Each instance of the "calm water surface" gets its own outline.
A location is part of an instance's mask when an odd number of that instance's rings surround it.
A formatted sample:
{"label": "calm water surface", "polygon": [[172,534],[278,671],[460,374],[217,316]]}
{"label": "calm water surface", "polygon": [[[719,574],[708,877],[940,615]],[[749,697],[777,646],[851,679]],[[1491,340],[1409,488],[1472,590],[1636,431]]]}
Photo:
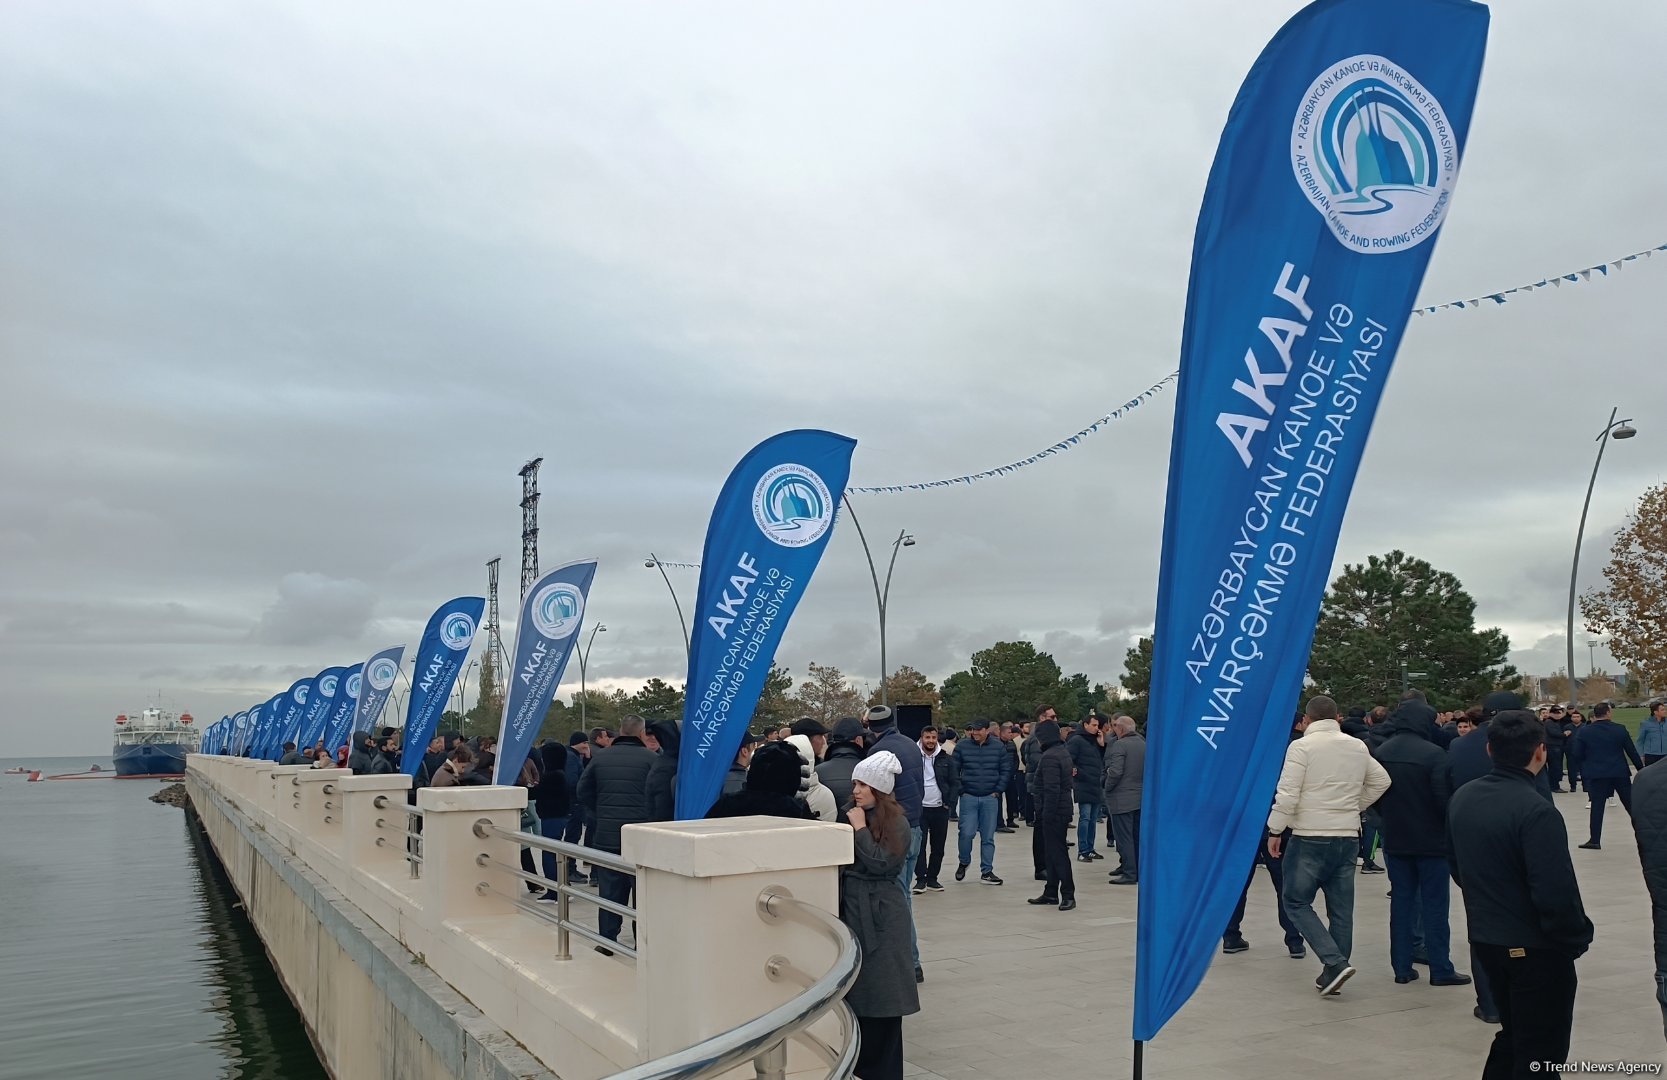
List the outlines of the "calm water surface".
{"label": "calm water surface", "polygon": [[[155,781],[101,779],[28,783],[24,776],[0,775],[0,1078],[125,1078],[269,1078],[275,1080],[322,1080],[326,1075],[258,940],[201,834],[184,811],[148,801],[163,785]],[[0,760],[0,768],[29,764],[49,774],[85,770],[96,758],[49,759]]]}

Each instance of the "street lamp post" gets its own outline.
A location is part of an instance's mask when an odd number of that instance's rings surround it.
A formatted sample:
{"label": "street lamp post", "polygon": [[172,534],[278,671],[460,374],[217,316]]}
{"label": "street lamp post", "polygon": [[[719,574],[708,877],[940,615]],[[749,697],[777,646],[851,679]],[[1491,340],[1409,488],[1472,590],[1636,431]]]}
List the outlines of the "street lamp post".
{"label": "street lamp post", "polygon": [[886,637],[889,588],[898,553],[902,547],[915,546],[916,540],[905,530],[901,530],[892,545],[892,552],[883,588],[860,522],[847,497],[842,500],[857,530],[870,570],[876,596],[879,624],[879,639],[881,670],[880,689],[882,705],[889,705],[887,649]]}
{"label": "street lamp post", "polygon": [[659,570],[674,603],[682,631],[687,661],[691,647],[691,641],[686,621],[676,592],[666,573],[665,567],[653,552],[645,562],[645,567]]}
{"label": "street lamp post", "polygon": [[1575,708],[1577,700],[1574,671],[1574,645],[1573,632],[1579,558],[1588,511],[1603,453],[1609,439],[1624,440],[1636,436],[1636,429],[1632,427],[1630,419],[1617,421],[1618,408],[1613,408],[1608,423],[1596,439],[1599,448],[1582,509],[1572,563],[1566,625],[1567,664],[1566,669],[1569,686],[1569,708]]}
{"label": "street lamp post", "polygon": [[466,688],[467,680],[470,674],[480,661],[476,658],[470,661],[465,668],[459,681],[458,690],[459,709],[458,709],[460,730],[466,720],[467,705],[466,700]]}
{"label": "street lamp post", "polygon": [[579,657],[581,677],[580,709],[581,713],[581,730],[587,729],[586,714],[586,678],[588,658],[596,634],[607,630],[605,624],[597,623],[593,628],[583,648],[579,649]]}

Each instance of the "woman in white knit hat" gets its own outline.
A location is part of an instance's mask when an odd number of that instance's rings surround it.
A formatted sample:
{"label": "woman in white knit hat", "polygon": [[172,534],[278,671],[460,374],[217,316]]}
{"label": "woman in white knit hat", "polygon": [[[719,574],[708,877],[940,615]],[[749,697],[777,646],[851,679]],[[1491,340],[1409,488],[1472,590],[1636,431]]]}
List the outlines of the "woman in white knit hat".
{"label": "woman in white knit hat", "polygon": [[891,793],[903,766],[894,754],[880,750],[855,765],[852,772],[852,803],[845,815],[855,834],[853,862],[841,869],[840,916],[861,945],[862,969],[846,1000],[858,1019],[862,1040],[854,1074],[861,1080],[901,1080],[904,1068],[902,1018],[920,1011],[913,969],[910,911],[898,883],[912,835],[904,812]]}

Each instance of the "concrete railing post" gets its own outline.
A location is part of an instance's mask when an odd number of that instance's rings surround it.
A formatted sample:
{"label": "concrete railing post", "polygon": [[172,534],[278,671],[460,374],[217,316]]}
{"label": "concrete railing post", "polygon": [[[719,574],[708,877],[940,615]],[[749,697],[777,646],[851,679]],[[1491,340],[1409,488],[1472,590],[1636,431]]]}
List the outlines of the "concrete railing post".
{"label": "concrete railing post", "polygon": [[345,770],[330,768],[310,770],[297,774],[301,807],[297,827],[299,834],[295,850],[306,862],[327,877],[339,858],[342,832],[341,798],[338,787],[340,781],[352,775]]}
{"label": "concrete railing post", "polygon": [[778,954],[814,977],[826,971],[837,955],[832,943],[815,929],[790,921],[765,922],[758,911],[758,897],[769,886],[784,888],[795,898],[838,914],[838,868],[852,860],[852,831],[844,826],[758,817],[625,826],[622,835],[622,857],[637,864],[638,956],[636,975],[638,1014],[646,1029],[638,1044],[645,1060],[668,1054],[723,1032],[789,1000],[800,988],[792,983],[770,981],[765,962]]}
{"label": "concrete railing post", "polygon": [[275,766],[271,776],[271,795],[267,809],[273,824],[268,830],[279,838],[293,852],[295,848],[295,839],[300,830],[299,788],[295,781],[296,777],[310,771],[310,766],[305,765]]}
{"label": "concrete railing post", "polygon": [[[348,866],[386,880],[406,877],[404,835],[408,794],[413,779],[403,774],[345,776],[337,786],[343,798],[343,856]],[[384,808],[376,806],[378,798],[387,804]]]}
{"label": "concrete railing post", "polygon": [[484,838],[475,835],[476,823],[484,820],[504,830],[518,830],[528,790],[517,786],[481,786],[477,787],[423,788],[418,791],[418,807],[424,812],[422,889],[425,910],[432,916],[431,928],[448,919],[463,916],[505,914],[516,910],[512,899],[522,891],[521,881],[478,862],[483,854],[500,865],[519,869],[519,847],[514,842],[491,836]]}

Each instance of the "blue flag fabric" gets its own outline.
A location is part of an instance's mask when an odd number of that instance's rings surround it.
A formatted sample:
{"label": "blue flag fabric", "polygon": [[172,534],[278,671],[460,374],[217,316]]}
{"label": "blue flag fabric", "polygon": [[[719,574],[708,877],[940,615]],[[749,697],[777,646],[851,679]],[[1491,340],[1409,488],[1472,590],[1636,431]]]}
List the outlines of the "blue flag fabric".
{"label": "blue flag fabric", "polygon": [[262,710],[262,722],[263,728],[256,756],[263,759],[274,760],[280,755],[277,749],[281,738],[284,707],[288,695],[287,691],[276,694],[265,703]]}
{"label": "blue flag fabric", "polygon": [[356,731],[371,731],[377,725],[387,699],[390,695],[397,679],[404,652],[404,644],[382,650],[371,657],[362,665],[362,675],[349,732]]}
{"label": "blue flag fabric", "polygon": [[1172,445],[1154,644],[1141,848],[1156,855],[1141,867],[1133,1038],[1151,1040],[1200,984],[1242,890],[1264,832],[1344,511],[1377,405],[1456,181],[1485,49],[1489,12],[1468,0],[1319,0],[1294,16],[1261,53],[1232,107],[1207,186],[1196,233]]}
{"label": "blue flag fabric", "polygon": [[406,775],[415,776],[472,645],[485,607],[485,599],[477,596],[457,597],[441,605],[430,618],[418,649],[403,735],[401,769]]}
{"label": "blue flag fabric", "polygon": [[295,743],[299,749],[298,739],[307,711],[307,703],[310,697],[316,676],[296,681],[280,699],[281,720],[276,741],[275,756],[281,758],[284,752],[282,748],[285,743]]}
{"label": "blue flag fabric", "polygon": [[828,543],[848,478],[855,439],[822,430],[794,430],[775,435],[753,448],[731,472],[716,502],[705,540],[691,646],[676,795],[676,815],[679,821],[703,817],[716,799],[750,720],[786,626]]}
{"label": "blue flag fabric", "polygon": [[335,702],[338,684],[347,669],[343,667],[333,667],[322,670],[316,678],[308,700],[307,714],[304,719],[300,737],[297,741],[300,748],[314,746],[325,737]]}
{"label": "blue flag fabric", "polygon": [[362,663],[345,668],[338,680],[334,699],[326,727],[326,748],[333,755],[346,743],[350,734],[361,686]]}
{"label": "blue flag fabric", "polygon": [[241,715],[238,728],[235,752],[237,756],[244,756],[249,749],[253,738],[260,725],[262,706],[256,706]]}
{"label": "blue flag fabric", "polygon": [[495,784],[514,784],[558,689],[582,623],[597,564],[595,560],[581,560],[555,568],[538,579],[524,597],[517,627],[513,661],[500,728],[494,767]]}

